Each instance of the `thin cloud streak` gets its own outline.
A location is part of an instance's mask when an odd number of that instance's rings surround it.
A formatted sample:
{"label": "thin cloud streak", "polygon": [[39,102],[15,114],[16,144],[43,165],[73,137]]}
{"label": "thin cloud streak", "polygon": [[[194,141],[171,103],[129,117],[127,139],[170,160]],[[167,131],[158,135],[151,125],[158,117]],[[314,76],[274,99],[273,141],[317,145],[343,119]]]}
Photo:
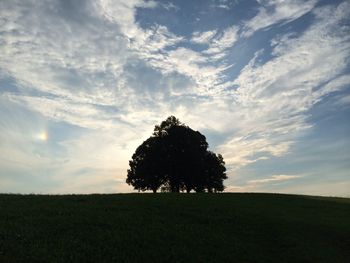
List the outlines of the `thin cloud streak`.
{"label": "thin cloud streak", "polygon": [[309,12],[310,12],[317,2],[317,0],[288,0],[284,1],[274,0],[273,1],[267,0],[261,0],[257,2],[259,2],[261,6],[259,7],[257,15],[245,23],[243,32],[243,36],[248,37],[258,30],[265,29],[279,23],[287,23],[297,19]]}
{"label": "thin cloud streak", "polygon": [[288,180],[299,178],[302,176],[298,175],[273,175],[269,178],[259,179],[254,180],[250,180],[249,179],[248,184],[258,184],[274,182],[278,182]]}

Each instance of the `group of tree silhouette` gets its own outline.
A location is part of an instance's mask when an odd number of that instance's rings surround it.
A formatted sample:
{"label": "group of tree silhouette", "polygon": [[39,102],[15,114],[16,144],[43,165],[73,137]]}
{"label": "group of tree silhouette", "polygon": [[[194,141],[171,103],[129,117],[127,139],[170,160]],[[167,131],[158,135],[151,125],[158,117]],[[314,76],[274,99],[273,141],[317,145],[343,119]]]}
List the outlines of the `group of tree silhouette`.
{"label": "group of tree silhouette", "polygon": [[129,163],[130,167],[127,172],[127,184],[131,185],[136,189],[142,191],[151,190],[155,192],[159,189],[170,192],[190,191],[193,190],[197,192],[220,192],[224,190],[223,180],[227,179],[225,164],[222,155],[209,151],[207,142],[205,136],[182,123],[175,116],[170,116],[159,125],[155,126],[152,136],[142,143],[136,150]]}

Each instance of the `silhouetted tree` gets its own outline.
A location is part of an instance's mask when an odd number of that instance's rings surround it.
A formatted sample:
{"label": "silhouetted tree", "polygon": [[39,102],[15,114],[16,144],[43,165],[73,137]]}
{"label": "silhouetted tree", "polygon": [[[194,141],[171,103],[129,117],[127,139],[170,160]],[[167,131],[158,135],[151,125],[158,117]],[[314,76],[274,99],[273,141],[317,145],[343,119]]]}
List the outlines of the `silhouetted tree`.
{"label": "silhouetted tree", "polygon": [[132,159],[129,163],[130,167],[128,171],[126,182],[131,185],[136,189],[144,191],[149,190],[156,192],[158,188],[162,186],[162,189],[168,189],[172,192],[179,192],[180,190],[202,192],[206,190],[210,192],[224,191],[223,181],[226,177],[223,157],[207,150],[208,146],[205,136],[183,124],[174,116],[170,116],[164,121],[160,125],[156,125],[152,136],[141,144],[133,155]]}
{"label": "silhouetted tree", "polygon": [[209,151],[207,154],[205,162],[205,186],[204,186],[208,191],[209,192],[220,192],[224,190],[223,182],[226,178],[227,180],[226,172],[225,163],[221,154],[216,155],[215,153]]}
{"label": "silhouetted tree", "polygon": [[162,146],[160,138],[156,137],[150,137],[145,141],[137,148],[135,153],[133,154],[132,159],[129,163],[130,167],[126,181],[129,185],[133,185],[135,189],[142,190],[142,191],[149,190],[156,192],[161,185],[165,183],[164,170],[164,162]]}

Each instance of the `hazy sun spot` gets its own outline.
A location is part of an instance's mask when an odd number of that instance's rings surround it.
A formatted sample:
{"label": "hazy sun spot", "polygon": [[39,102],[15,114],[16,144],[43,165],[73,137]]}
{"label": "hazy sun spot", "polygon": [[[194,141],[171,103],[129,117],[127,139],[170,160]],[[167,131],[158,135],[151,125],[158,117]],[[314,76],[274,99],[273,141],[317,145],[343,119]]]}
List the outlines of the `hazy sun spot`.
{"label": "hazy sun spot", "polygon": [[48,134],[45,130],[45,132],[40,133],[38,137],[39,139],[43,141],[47,141],[48,139]]}

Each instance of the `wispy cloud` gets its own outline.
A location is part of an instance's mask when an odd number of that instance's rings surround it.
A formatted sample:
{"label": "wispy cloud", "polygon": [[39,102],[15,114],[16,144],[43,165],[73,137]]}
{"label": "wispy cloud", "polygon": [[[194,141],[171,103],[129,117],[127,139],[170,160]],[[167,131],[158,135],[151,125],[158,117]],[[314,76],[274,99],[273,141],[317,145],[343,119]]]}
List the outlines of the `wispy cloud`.
{"label": "wispy cloud", "polygon": [[[346,57],[349,57],[350,48],[349,37],[345,32],[349,27],[338,27],[349,14],[349,6],[347,2],[335,8],[331,7],[318,8],[314,12],[317,21],[299,37],[281,41],[273,50],[274,58],[261,65],[256,60],[260,53],[247,65],[243,69],[240,74],[233,82],[238,88],[232,92],[240,112],[240,123],[236,124],[238,129],[233,138],[220,147],[225,154],[226,158],[240,161],[236,164],[252,161],[249,157],[259,152],[264,152],[277,156],[288,151],[289,146],[300,132],[310,127],[310,123],[306,121],[308,110],[326,94],[345,87],[345,83],[349,84],[348,76],[344,71],[347,66]],[[330,14],[334,14],[330,20]]]}
{"label": "wispy cloud", "polygon": [[[230,192],[263,192],[267,189],[273,190],[275,189],[279,189],[279,192],[290,193],[289,189],[291,186],[291,182],[293,185],[297,184],[298,179],[303,179],[305,175],[294,175],[280,174],[275,175],[265,176],[263,178],[259,177],[259,179],[249,180],[246,181],[242,184],[238,184],[228,185],[225,191]],[[304,191],[299,193],[305,193]]]}
{"label": "wispy cloud", "polygon": [[163,3],[161,4],[163,8],[164,8],[169,11],[170,10],[179,11],[180,8],[178,6],[171,2],[165,2],[167,3]]}
{"label": "wispy cloud", "polygon": [[217,30],[213,30],[202,32],[197,32],[199,31],[194,32],[190,41],[199,44],[203,44],[208,47],[201,53],[204,55],[209,55],[211,60],[218,60],[224,58],[227,54],[227,49],[231,48],[238,40],[238,34],[239,26],[233,26],[225,29],[225,30],[218,32]]}
{"label": "wispy cloud", "polygon": [[250,180],[247,182],[250,184],[261,184],[266,183],[277,182],[289,180],[294,179],[301,177],[300,175],[272,175],[271,177],[262,179]]}
{"label": "wispy cloud", "polygon": [[311,11],[318,1],[314,0],[310,0],[306,1],[302,0],[288,0],[284,1],[276,0],[271,1],[269,0],[259,0],[260,7],[259,7],[257,15],[245,23],[244,28],[243,35],[247,37],[251,35],[258,30],[267,28],[275,24],[280,23],[287,23],[296,19]]}
{"label": "wispy cloud", "polygon": [[215,3],[211,4],[212,9],[213,8],[223,9],[226,10],[230,10],[232,6],[239,3],[241,1],[239,0],[230,1],[228,0],[220,0],[218,1],[212,1]]}
{"label": "wispy cloud", "polygon": [[216,34],[217,32],[217,30],[213,30],[209,31],[201,32],[197,31],[193,33],[191,41],[195,43],[204,44],[209,44],[210,42]]}
{"label": "wispy cloud", "polygon": [[212,38],[208,49],[203,52],[203,53],[208,54],[213,54],[217,56],[214,58],[222,58],[226,55],[225,50],[233,46],[238,39],[238,33],[239,27],[235,26],[233,26],[227,28],[217,36],[214,38]]}

